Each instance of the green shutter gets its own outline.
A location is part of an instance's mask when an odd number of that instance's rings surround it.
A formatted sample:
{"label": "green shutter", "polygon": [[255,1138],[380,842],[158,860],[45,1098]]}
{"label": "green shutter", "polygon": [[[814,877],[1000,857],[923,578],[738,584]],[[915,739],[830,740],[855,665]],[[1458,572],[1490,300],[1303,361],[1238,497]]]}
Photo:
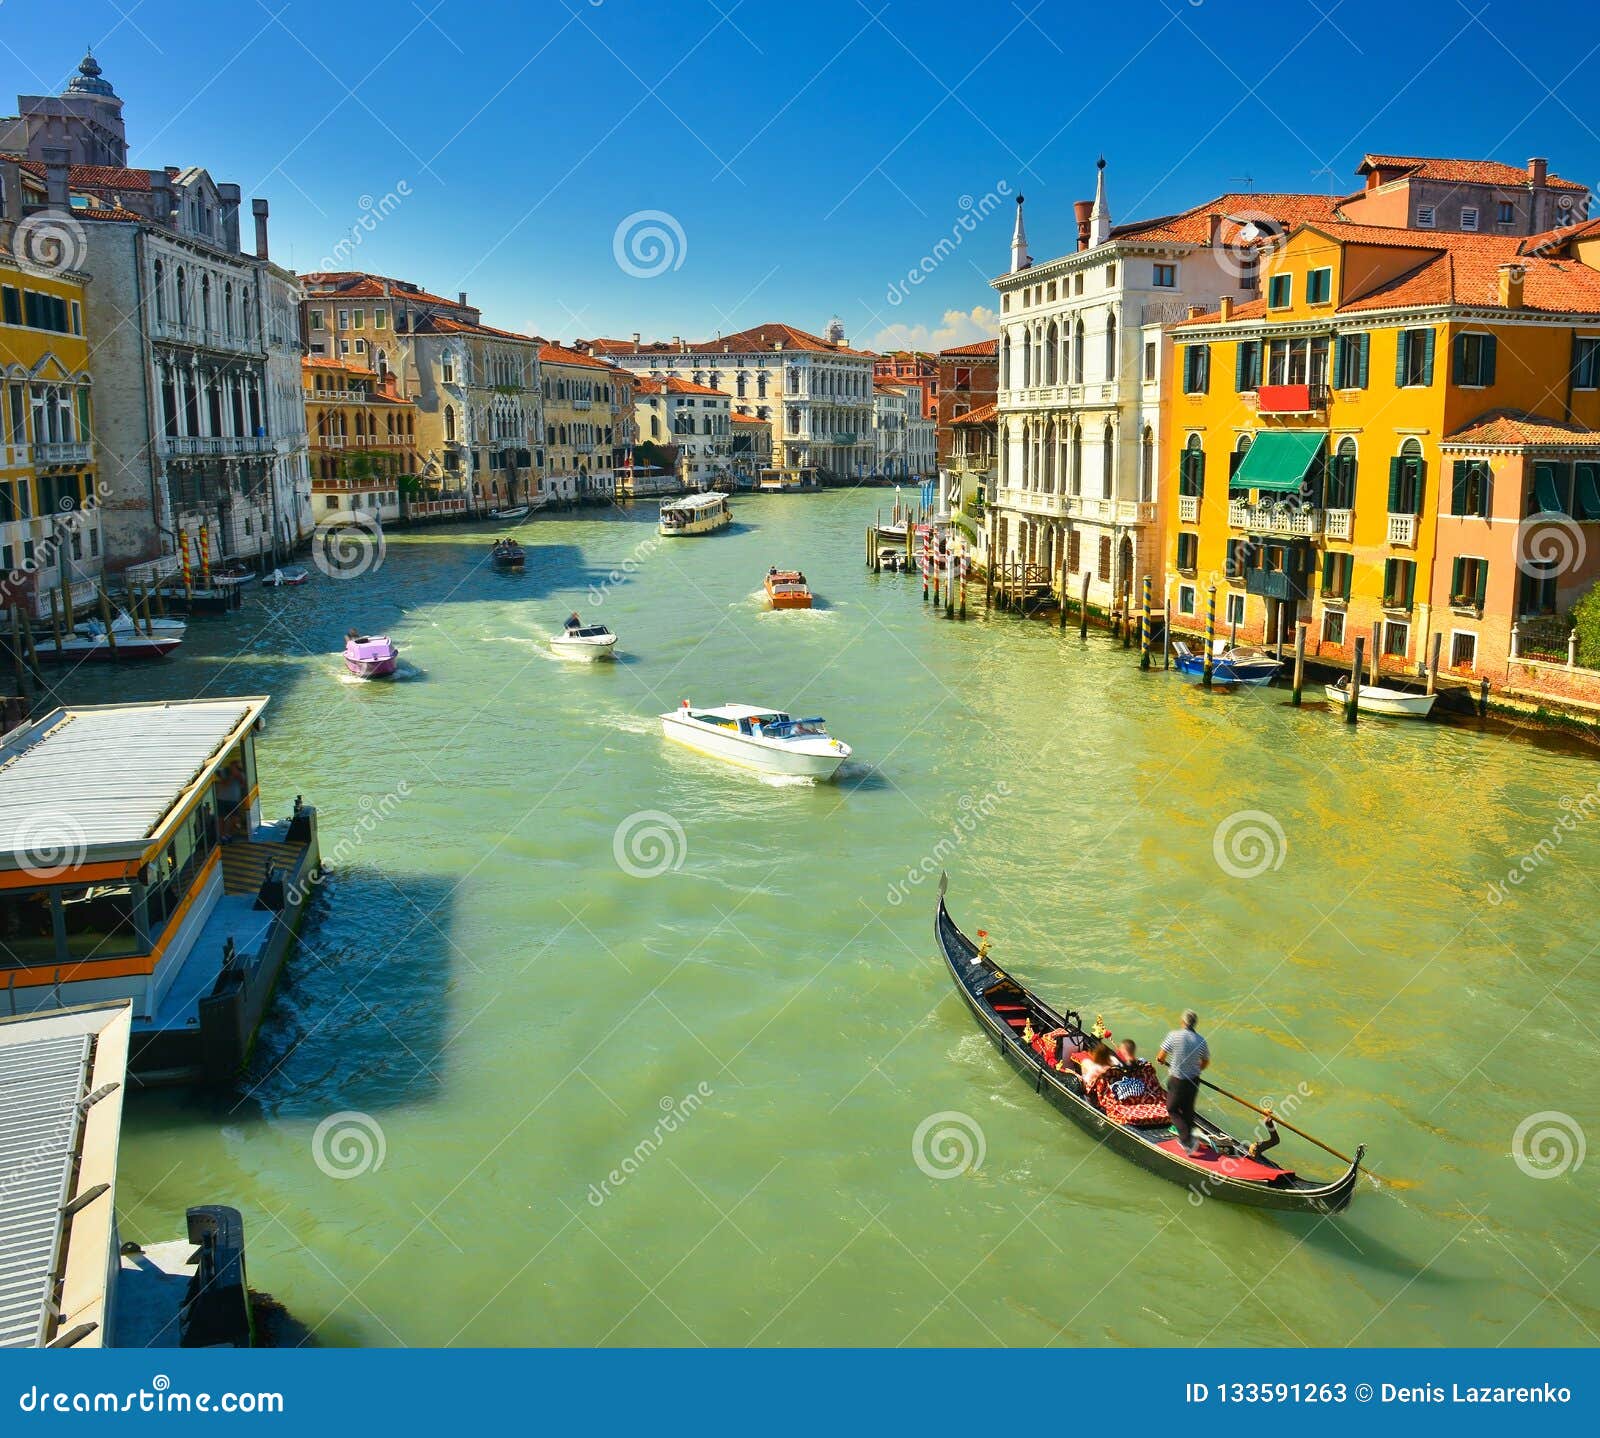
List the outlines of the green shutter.
{"label": "green shutter", "polygon": [[1452,375],[1454,385],[1466,385],[1473,382],[1467,375],[1467,335],[1461,334],[1455,337],[1453,348]]}
{"label": "green shutter", "polygon": [[1426,483],[1426,460],[1417,458],[1409,461],[1414,479],[1412,508],[1410,512],[1419,516],[1423,511],[1423,506]]}
{"label": "green shutter", "polygon": [[1210,352],[1208,344],[1199,347],[1200,351],[1197,362],[1200,393],[1209,393],[1209,362]]}
{"label": "green shutter", "polygon": [[1246,354],[1248,342],[1241,341],[1236,344],[1236,366],[1235,383],[1236,393],[1246,392],[1247,387],[1245,382],[1246,372]]}
{"label": "green shutter", "polygon": [[1395,387],[1402,387],[1406,384],[1408,351],[1411,335],[1409,331],[1402,330],[1397,333],[1397,343],[1395,377]]}
{"label": "green shutter", "polygon": [[1390,461],[1388,510],[1390,514],[1400,512],[1399,505],[1399,493],[1402,473],[1403,459],[1396,455]]}
{"label": "green shutter", "polygon": [[1405,576],[1406,582],[1404,600],[1406,609],[1412,608],[1414,604],[1414,594],[1417,565],[1410,561],[1401,561],[1405,566]]}
{"label": "green shutter", "polygon": [[1203,450],[1196,450],[1194,454],[1193,481],[1193,493],[1197,496],[1203,495],[1206,463],[1206,457]]}
{"label": "green shutter", "polygon": [[1392,558],[1385,559],[1382,600],[1386,606],[1390,604],[1394,595],[1394,579],[1396,560]]}
{"label": "green shutter", "polygon": [[1336,388],[1349,388],[1349,377],[1347,373],[1349,346],[1347,337],[1342,334],[1335,336],[1333,360],[1334,383]]}
{"label": "green shutter", "polygon": [[1486,518],[1490,515],[1493,477],[1491,463],[1487,460],[1479,461],[1479,487],[1477,516]]}
{"label": "green shutter", "polygon": [[1333,551],[1325,551],[1323,557],[1321,581],[1321,590],[1324,595],[1332,595],[1332,582],[1333,564],[1335,556]]}
{"label": "green shutter", "polygon": [[1427,386],[1432,386],[1434,374],[1435,332],[1431,327],[1422,331],[1423,341],[1423,370],[1422,385]]}
{"label": "green shutter", "polygon": [[1473,462],[1459,459],[1454,462],[1452,469],[1452,495],[1450,512],[1454,517],[1468,514],[1468,485]]}
{"label": "green shutter", "polygon": [[1477,567],[1477,579],[1475,595],[1475,605],[1481,611],[1485,607],[1488,567],[1488,560],[1479,560]]}
{"label": "green shutter", "polygon": [[1490,333],[1483,340],[1483,356],[1480,383],[1489,387],[1495,383],[1497,351],[1497,337]]}
{"label": "green shutter", "polygon": [[1453,603],[1462,595],[1465,564],[1465,559],[1458,556],[1453,560],[1450,593],[1450,598]]}

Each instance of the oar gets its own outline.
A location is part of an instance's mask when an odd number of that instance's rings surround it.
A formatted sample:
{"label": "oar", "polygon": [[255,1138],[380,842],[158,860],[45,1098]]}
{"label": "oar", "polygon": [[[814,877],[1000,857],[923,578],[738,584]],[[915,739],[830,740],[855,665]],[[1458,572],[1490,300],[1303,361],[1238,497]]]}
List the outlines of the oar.
{"label": "oar", "polygon": [[[1354,1163],[1354,1159],[1320,1140],[1269,1110],[1258,1106],[1226,1089],[1200,1077],[1197,1082],[1202,1086],[1212,1090],[1269,1119],[1275,1124],[1287,1129],[1348,1164]],[[1170,1066],[1163,1060],[1163,1067]]]}

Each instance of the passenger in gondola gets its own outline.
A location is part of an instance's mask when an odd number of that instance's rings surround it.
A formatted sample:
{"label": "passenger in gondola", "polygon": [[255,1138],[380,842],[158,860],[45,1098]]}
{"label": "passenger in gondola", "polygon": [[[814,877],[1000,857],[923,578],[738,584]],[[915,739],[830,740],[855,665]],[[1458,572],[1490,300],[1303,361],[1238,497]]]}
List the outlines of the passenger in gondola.
{"label": "passenger in gondola", "polygon": [[1116,1055],[1119,1061],[1125,1066],[1132,1067],[1138,1062],[1136,1042],[1130,1039],[1125,1039],[1116,1047]]}
{"label": "passenger in gondola", "polygon": [[1096,1080],[1107,1071],[1116,1066],[1116,1058],[1104,1042],[1097,1040],[1089,1051],[1088,1055],[1080,1061],[1079,1070],[1085,1091],[1092,1089]]}

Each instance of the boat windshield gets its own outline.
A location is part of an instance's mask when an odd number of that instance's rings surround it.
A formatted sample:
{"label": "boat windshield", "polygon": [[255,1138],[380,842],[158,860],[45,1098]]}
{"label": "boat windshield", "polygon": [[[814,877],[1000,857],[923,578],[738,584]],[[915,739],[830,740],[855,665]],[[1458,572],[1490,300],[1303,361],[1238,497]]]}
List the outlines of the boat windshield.
{"label": "boat windshield", "polygon": [[610,635],[611,631],[604,625],[584,627],[568,631],[569,635],[581,638],[596,638]]}
{"label": "boat windshield", "polygon": [[783,717],[763,726],[763,733],[768,737],[780,739],[793,739],[807,737],[828,737],[824,719],[820,717],[800,719],[790,719]]}

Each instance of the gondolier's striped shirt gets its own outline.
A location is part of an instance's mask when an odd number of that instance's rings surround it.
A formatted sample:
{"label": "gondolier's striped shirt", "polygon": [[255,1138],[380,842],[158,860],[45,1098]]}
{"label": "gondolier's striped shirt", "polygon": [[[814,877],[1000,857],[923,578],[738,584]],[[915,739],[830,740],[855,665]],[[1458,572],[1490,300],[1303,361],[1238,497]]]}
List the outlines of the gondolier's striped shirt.
{"label": "gondolier's striped shirt", "polygon": [[1210,1057],[1206,1040],[1193,1030],[1180,1029],[1168,1033],[1161,1046],[1168,1056],[1171,1077],[1197,1081],[1201,1076],[1201,1061]]}

